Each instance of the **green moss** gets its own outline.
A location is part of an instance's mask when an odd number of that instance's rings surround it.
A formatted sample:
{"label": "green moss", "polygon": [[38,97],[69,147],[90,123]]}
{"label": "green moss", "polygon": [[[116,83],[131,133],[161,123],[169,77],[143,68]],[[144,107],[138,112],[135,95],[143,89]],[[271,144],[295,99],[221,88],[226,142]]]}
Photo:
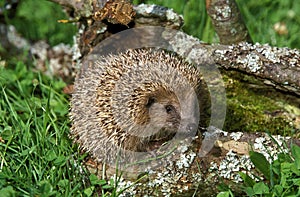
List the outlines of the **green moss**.
{"label": "green moss", "polygon": [[277,92],[272,88],[264,85],[252,77],[239,75],[238,73],[230,74],[236,77],[232,78],[227,75],[223,75],[226,86],[227,102],[227,113],[224,128],[224,130],[232,132],[236,131],[251,132],[263,132],[268,131],[273,134],[290,135],[294,133],[300,127],[294,122],[293,118],[298,115],[299,111],[295,110],[288,110],[289,108],[298,109],[296,105],[297,101],[297,98],[287,100],[288,96]]}

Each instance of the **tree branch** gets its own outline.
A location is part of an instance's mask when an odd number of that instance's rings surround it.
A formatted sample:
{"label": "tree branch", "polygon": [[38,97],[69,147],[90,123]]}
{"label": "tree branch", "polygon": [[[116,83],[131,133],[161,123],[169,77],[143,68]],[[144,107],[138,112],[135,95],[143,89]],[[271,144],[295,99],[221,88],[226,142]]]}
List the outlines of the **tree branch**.
{"label": "tree branch", "polygon": [[244,23],[242,19],[241,14],[239,10],[235,1],[233,0],[206,0],[206,4],[207,12],[210,17],[211,18],[216,31],[222,44],[235,44],[244,41],[248,42],[252,42],[250,36]]}

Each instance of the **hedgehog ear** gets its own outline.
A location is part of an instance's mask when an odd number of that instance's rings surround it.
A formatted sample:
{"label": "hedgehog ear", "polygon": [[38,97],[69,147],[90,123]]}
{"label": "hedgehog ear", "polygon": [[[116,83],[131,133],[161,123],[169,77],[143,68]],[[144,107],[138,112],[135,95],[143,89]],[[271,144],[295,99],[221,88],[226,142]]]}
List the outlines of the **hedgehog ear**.
{"label": "hedgehog ear", "polygon": [[157,102],[156,101],[154,97],[149,97],[149,98],[145,106],[147,107],[145,108],[150,108],[153,104],[153,103]]}

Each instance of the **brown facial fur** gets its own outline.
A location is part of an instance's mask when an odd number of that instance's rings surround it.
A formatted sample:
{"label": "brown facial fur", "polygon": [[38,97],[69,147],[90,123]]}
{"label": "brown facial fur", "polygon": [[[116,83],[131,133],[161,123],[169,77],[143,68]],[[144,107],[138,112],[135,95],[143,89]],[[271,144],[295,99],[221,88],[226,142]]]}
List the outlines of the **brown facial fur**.
{"label": "brown facial fur", "polygon": [[[152,128],[155,133],[151,133],[146,130],[142,131],[138,131],[140,136],[143,134],[146,136],[144,137],[139,137],[133,136],[128,137],[126,144],[131,144],[133,147],[126,147],[132,150],[139,151],[145,151],[151,149],[151,142],[158,142],[162,143],[166,141],[176,133],[178,129],[180,122],[180,105],[176,95],[166,87],[164,87],[159,84],[145,84],[142,89],[137,90],[138,94],[132,95],[132,100],[130,100],[129,107],[130,109],[134,109],[131,114],[131,116],[135,123],[139,125],[148,125]],[[134,143],[129,143],[129,141],[137,141]],[[148,132],[147,134],[142,132]]]}

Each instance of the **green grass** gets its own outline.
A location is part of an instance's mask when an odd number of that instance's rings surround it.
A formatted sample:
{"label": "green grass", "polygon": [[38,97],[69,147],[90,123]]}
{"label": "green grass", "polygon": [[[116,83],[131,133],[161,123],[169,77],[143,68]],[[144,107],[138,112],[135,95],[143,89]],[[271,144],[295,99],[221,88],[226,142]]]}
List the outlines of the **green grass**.
{"label": "green grass", "polygon": [[3,67],[0,68],[0,133],[1,140],[0,147],[0,194],[5,191],[9,191],[17,195],[32,196],[48,196],[52,195],[73,196],[80,193],[84,187],[83,180],[87,177],[85,172],[80,163],[83,158],[78,152],[77,147],[73,145],[71,141],[68,137],[70,123],[68,117],[68,113],[69,105],[67,96],[61,93],[62,89],[65,85],[61,80],[57,80],[50,79],[38,73],[34,73],[26,68],[23,63],[19,62],[14,70]]}
{"label": "green grass", "polygon": [[[264,43],[268,43],[274,46],[296,48],[300,48],[300,40],[298,39],[300,35],[300,17],[298,13],[300,12],[300,4],[295,1],[289,0],[290,1],[271,0],[257,1],[253,0],[249,1],[241,0],[237,0],[238,5],[241,10],[243,17],[249,30],[251,36],[255,42]],[[285,23],[288,31],[287,35],[281,35],[276,32],[273,27],[277,22]]]}
{"label": "green grass", "polygon": [[69,109],[69,96],[63,93],[62,90],[66,85],[62,80],[54,78],[50,78],[40,73],[32,72],[23,62],[18,62],[13,69],[5,67],[2,61],[0,67],[0,197],[4,194],[10,196],[95,196],[100,190],[103,196],[117,196],[116,186],[118,183],[111,180],[107,181],[98,179],[94,174],[90,175],[82,162],[88,154],[81,154],[77,145],[73,144],[69,137],[70,121],[68,117]]}

